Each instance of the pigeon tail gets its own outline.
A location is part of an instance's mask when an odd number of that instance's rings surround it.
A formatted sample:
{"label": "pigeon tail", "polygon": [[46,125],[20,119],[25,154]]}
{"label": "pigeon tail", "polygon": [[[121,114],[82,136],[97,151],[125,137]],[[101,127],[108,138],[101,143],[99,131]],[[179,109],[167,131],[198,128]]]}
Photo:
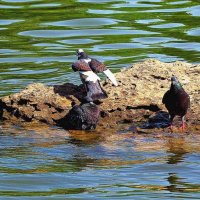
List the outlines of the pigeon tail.
{"label": "pigeon tail", "polygon": [[102,72],[110,79],[110,81],[116,86],[118,86],[118,84],[114,75],[109,69],[106,70]]}

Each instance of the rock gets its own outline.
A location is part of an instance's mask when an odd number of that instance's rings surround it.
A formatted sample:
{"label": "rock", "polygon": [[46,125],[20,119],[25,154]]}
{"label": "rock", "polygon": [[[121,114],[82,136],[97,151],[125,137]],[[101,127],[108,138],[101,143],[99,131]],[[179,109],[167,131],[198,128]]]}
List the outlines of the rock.
{"label": "rock", "polygon": [[3,108],[3,118],[7,120],[11,120],[16,119],[14,120],[29,121],[33,121],[37,120],[43,122],[51,124],[55,124],[55,119],[64,117],[71,108],[72,98],[67,98],[62,96],[55,92],[54,87],[49,87],[39,83],[35,84],[30,85],[19,93],[14,94],[9,96],[3,97],[0,100],[1,107]]}
{"label": "rock", "polygon": [[[127,69],[122,72],[116,73],[116,78],[121,81],[122,85],[116,88],[111,87],[110,84],[105,85],[104,88],[108,94],[109,98],[105,100],[101,106],[102,110],[107,110],[113,114],[117,113],[117,109],[126,110],[122,113],[127,113],[128,110],[132,110],[132,120],[135,120],[135,117],[139,118],[138,114],[140,111],[141,120],[145,122],[145,116],[150,115],[160,110],[166,111],[165,107],[162,103],[162,98],[164,94],[168,89],[170,85],[170,79],[172,74],[176,75],[179,79],[183,86],[190,96],[191,100],[191,105],[190,109],[188,113],[189,123],[198,124],[199,122],[198,117],[200,113],[200,91],[199,87],[200,81],[200,77],[199,73],[200,69],[200,65],[194,65],[184,62],[179,61],[172,63],[164,63],[154,59],[148,59],[146,61],[134,64],[132,67]],[[123,94],[125,90],[127,93]]]}
{"label": "rock", "polygon": [[[195,65],[179,61],[172,63],[166,63],[153,59],[149,59],[142,62],[136,63],[133,66],[115,74],[116,77],[119,83],[119,87],[113,87],[109,81],[103,80],[101,84],[108,95],[108,98],[103,101],[100,106],[101,112],[99,122],[99,126],[104,128],[117,127],[117,125],[124,121],[129,121],[140,123],[141,126],[147,122],[150,124],[149,129],[154,123],[158,123],[151,119],[153,114],[154,115],[161,110],[167,112],[165,107],[162,103],[162,98],[165,92],[169,89],[170,81],[172,74],[176,75],[189,95],[191,100],[191,106],[188,113],[188,126],[193,126],[192,130],[199,130],[200,118],[199,120],[200,112],[200,65]],[[35,121],[39,121],[54,125],[61,119],[65,117],[74,104],[80,104],[80,101],[85,95],[84,87],[82,85],[78,86],[68,83],[61,85],[57,85],[49,87],[39,83],[35,84],[31,84],[21,92],[0,98],[0,105],[2,112],[2,118],[14,122],[23,121],[27,121],[31,122]]]}

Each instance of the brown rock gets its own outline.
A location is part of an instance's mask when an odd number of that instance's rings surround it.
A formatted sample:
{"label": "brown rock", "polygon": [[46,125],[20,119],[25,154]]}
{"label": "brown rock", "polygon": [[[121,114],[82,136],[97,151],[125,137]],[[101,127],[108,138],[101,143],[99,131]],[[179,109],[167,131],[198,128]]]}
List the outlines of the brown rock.
{"label": "brown rock", "polygon": [[[127,69],[115,74],[117,79],[120,80],[123,84],[116,88],[111,87],[110,84],[105,85],[104,89],[109,93],[109,98],[104,101],[102,105],[102,110],[108,110],[113,111],[118,109],[125,110],[122,108],[135,109],[144,109],[155,112],[161,109],[166,110],[162,102],[162,98],[165,92],[169,89],[170,85],[170,79],[173,74],[177,76],[182,84],[184,88],[190,96],[191,100],[191,107],[189,112],[191,117],[190,121],[194,121],[196,122],[200,113],[200,72],[200,65],[194,65],[184,62],[179,61],[172,63],[164,63],[154,59],[149,59],[143,62],[134,64],[131,68]],[[128,91],[125,95],[124,91]]]}
{"label": "brown rock", "polygon": [[[162,119],[162,116],[155,117],[155,116],[159,110],[167,111],[162,103],[162,98],[164,94],[169,88],[172,74],[176,75],[191,98],[191,107],[188,113],[188,124],[197,127],[193,130],[199,130],[200,102],[200,65],[194,65],[184,62],[179,61],[172,63],[164,63],[154,59],[148,59],[148,60],[135,64],[131,67],[123,70],[115,74],[120,86],[114,88],[108,80],[102,81],[102,85],[108,94],[108,98],[104,100],[101,106],[101,118],[99,124],[102,127],[116,127],[119,123],[130,122],[139,122],[143,123],[147,121],[151,124],[153,119]],[[63,118],[68,112],[72,108],[72,104],[79,104],[79,101],[85,94],[83,86],[77,86],[70,83],[49,87],[39,83],[30,85],[19,93],[14,94],[0,98],[0,104],[3,109],[3,117],[8,120],[13,120],[13,117],[18,120],[33,121],[40,121],[51,124],[56,124],[56,121]],[[148,120],[150,116],[150,122]],[[153,123],[157,123],[154,120]]]}
{"label": "brown rock", "polygon": [[43,122],[45,122],[51,124],[55,124],[55,120],[60,117],[57,116],[63,117],[72,107],[71,104],[72,101],[65,97],[58,94],[54,92],[54,87],[49,87],[39,83],[36,84],[32,84],[30,85],[19,93],[14,94],[9,96],[3,97],[0,99],[1,105],[3,108],[3,118],[7,119],[8,120],[12,120],[13,116],[19,119],[19,121],[32,121],[37,120]]}

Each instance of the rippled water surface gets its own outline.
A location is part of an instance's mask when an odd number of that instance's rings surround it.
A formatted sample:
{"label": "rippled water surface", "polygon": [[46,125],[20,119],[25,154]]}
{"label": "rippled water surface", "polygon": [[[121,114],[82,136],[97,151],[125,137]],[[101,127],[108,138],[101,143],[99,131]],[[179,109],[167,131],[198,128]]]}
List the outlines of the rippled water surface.
{"label": "rippled water surface", "polygon": [[32,82],[42,82],[48,84],[70,82],[80,84],[79,76],[71,71],[71,63],[76,59],[75,52],[76,48],[83,48],[91,55],[105,62],[113,71],[117,71],[123,67],[127,67],[133,63],[146,58],[156,58],[168,62],[178,60],[184,60],[190,62],[199,62],[200,52],[200,2],[197,0],[173,1],[175,0],[150,0],[146,1],[136,0],[106,0],[96,1],[92,0],[66,1],[62,0],[58,1],[50,0],[43,1],[39,0],[0,0],[0,75],[1,79],[0,86],[1,96],[7,94],[15,92]]}
{"label": "rippled water surface", "polygon": [[[89,0],[0,0],[0,96],[16,92],[33,82],[41,82],[49,85],[70,82],[80,84],[79,76],[71,71],[71,63],[76,59],[75,52],[76,48],[83,48],[92,56],[103,61],[115,72],[136,62],[148,58],[155,58],[167,62],[182,60],[194,63],[199,62],[200,54],[200,0],[103,0],[99,1]],[[143,135],[139,136],[123,133],[107,133],[99,131],[89,133],[81,132],[71,133],[55,128],[30,129],[29,131],[19,127],[7,127],[3,124],[0,133],[0,199],[92,199],[200,199],[200,157],[200,136],[191,134],[185,135],[147,136]]]}
{"label": "rippled water surface", "polygon": [[5,126],[0,136],[1,140],[0,151],[0,181],[0,199],[20,199],[18,200],[33,199],[120,199],[200,199],[200,175],[199,171],[200,159],[200,138],[198,135],[186,134],[179,134],[155,135],[135,135],[132,133],[90,132],[72,132],[68,133],[57,128],[39,128],[40,130],[29,129],[29,131],[15,127],[14,131]]}

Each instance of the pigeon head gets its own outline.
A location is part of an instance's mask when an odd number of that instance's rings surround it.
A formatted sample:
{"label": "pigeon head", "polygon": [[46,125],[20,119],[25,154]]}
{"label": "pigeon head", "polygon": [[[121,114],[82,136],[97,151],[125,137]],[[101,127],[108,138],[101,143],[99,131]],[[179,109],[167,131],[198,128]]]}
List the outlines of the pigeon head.
{"label": "pigeon head", "polygon": [[171,80],[171,84],[173,88],[174,88],[174,87],[178,89],[182,88],[182,86],[177,77],[173,75],[172,74]]}
{"label": "pigeon head", "polygon": [[78,49],[76,52],[79,60],[80,59],[87,59],[88,57],[89,56],[85,53],[83,49]]}
{"label": "pigeon head", "polygon": [[172,75],[171,80],[171,82],[172,84],[179,83],[179,82],[176,76]]}

